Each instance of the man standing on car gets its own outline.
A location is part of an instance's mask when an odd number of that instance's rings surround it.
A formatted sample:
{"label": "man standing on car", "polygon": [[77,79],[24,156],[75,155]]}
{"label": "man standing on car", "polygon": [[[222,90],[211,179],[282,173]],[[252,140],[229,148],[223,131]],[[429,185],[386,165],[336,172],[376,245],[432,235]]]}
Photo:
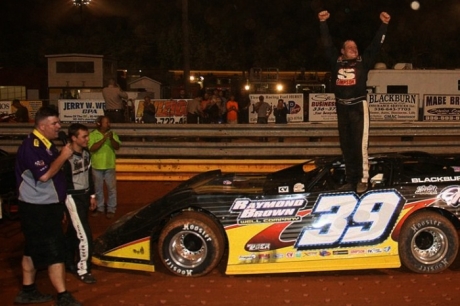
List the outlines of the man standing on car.
{"label": "man standing on car", "polygon": [[65,177],[61,167],[73,153],[69,145],[64,145],[60,153],[52,140],[57,138],[61,125],[56,109],[49,107],[42,107],[35,113],[35,128],[22,143],[17,151],[15,171],[18,191],[19,214],[25,241],[25,247],[22,262],[22,289],[14,300],[16,304],[42,303],[52,300],[52,296],[40,293],[37,289],[35,283],[37,268],[47,266],[48,274],[52,284],[58,293],[56,305],[81,305],[66,289],[64,260],[65,262],[65,242],[62,224],[65,209],[66,189]]}
{"label": "man standing on car", "polygon": [[332,88],[335,95],[340,144],[346,168],[347,184],[343,186],[341,190],[355,190],[359,193],[366,192],[369,178],[368,153],[369,121],[369,113],[368,102],[366,101],[367,91],[366,87],[368,72],[373,66],[384,40],[390,18],[389,13],[383,12],[379,15],[382,23],[376,35],[371,43],[361,56],[358,52],[357,44],[350,39],[343,43],[340,56],[334,47],[326,21],[330,16],[329,11],[321,11],[318,15],[320,26],[321,37],[325,50],[327,58],[331,66]]}

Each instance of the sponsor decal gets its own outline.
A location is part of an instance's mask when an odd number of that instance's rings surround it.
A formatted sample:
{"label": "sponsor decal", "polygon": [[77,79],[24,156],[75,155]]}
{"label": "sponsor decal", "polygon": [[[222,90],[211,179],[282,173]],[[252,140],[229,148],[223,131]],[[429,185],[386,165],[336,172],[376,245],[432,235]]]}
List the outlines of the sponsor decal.
{"label": "sponsor decal", "polygon": [[376,248],[368,249],[367,252],[369,254],[375,254],[386,253],[390,252],[391,248],[392,247],[386,247],[382,248]]}
{"label": "sponsor decal", "polygon": [[415,194],[422,195],[436,195],[437,193],[437,186],[433,185],[426,186],[424,185],[422,186],[418,186],[415,192]]}
{"label": "sponsor decal", "polygon": [[307,203],[307,199],[303,198],[272,199],[256,200],[252,200],[248,198],[239,198],[235,199],[230,209],[230,213],[239,213],[237,220],[239,224],[267,223],[280,222],[293,222],[302,219],[297,214],[300,209],[304,208]]}
{"label": "sponsor decal", "polygon": [[350,254],[352,255],[359,254],[365,254],[366,251],[363,249],[353,249],[355,250],[350,250]]}
{"label": "sponsor decal", "polygon": [[255,259],[256,257],[256,255],[252,254],[250,255],[240,255],[239,258],[240,261],[251,261]]}
{"label": "sponsor decal", "polygon": [[449,206],[455,207],[459,207],[460,205],[460,188],[459,184],[454,186],[450,186],[443,189],[438,196],[437,199],[439,199],[446,203]]}
{"label": "sponsor decal", "polygon": [[320,256],[325,257],[330,256],[331,254],[331,252],[327,250],[321,250],[319,253]]}
{"label": "sponsor decal", "polygon": [[349,254],[348,250],[336,250],[335,252],[334,250],[332,254],[335,255],[347,255]]}
{"label": "sponsor decal", "polygon": [[460,176],[446,176],[444,177],[433,177],[417,178],[413,178],[411,179],[412,183],[427,183],[446,182],[451,182],[460,181]]}
{"label": "sponsor decal", "polygon": [[296,192],[305,192],[305,185],[301,183],[296,183],[293,188],[293,191]]}
{"label": "sponsor decal", "polygon": [[228,180],[224,180],[223,183],[223,185],[232,185],[232,181]]}
{"label": "sponsor decal", "polygon": [[278,193],[288,193],[289,191],[289,187],[287,186],[279,186],[278,189]]}
{"label": "sponsor decal", "polygon": [[270,243],[259,243],[255,244],[248,244],[245,246],[245,250],[250,252],[263,251],[270,250]]}
{"label": "sponsor decal", "polygon": [[460,172],[460,166],[453,166],[451,167],[454,171],[455,172]]}

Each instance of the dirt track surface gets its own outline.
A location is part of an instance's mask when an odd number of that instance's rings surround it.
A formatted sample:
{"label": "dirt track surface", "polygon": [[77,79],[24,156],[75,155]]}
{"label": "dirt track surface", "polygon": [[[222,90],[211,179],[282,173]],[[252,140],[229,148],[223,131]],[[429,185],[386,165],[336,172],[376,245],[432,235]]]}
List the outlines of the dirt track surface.
{"label": "dirt track surface", "polygon": [[[120,270],[98,267],[93,267],[93,275],[98,279],[95,285],[86,285],[67,272],[66,277],[68,290],[86,306],[99,305],[123,305],[136,306],[161,305],[302,305],[460,305],[460,258],[455,262],[454,267],[440,274],[417,274],[401,269],[348,271],[332,272],[233,276],[225,275],[225,258],[219,267],[206,276],[198,278],[180,278],[167,273],[163,267],[157,265],[157,271],[153,273]],[[0,291],[1,305],[13,305],[14,298],[20,287],[22,278],[20,263],[22,254],[23,240],[18,221],[0,220]],[[109,220],[102,216],[90,218],[95,237],[101,234],[105,228],[125,213],[144,205],[175,187],[178,183],[150,182],[118,182],[119,205],[115,219]],[[37,273],[37,285],[42,292],[56,294],[47,276],[47,272],[44,270]],[[52,305],[55,303],[43,303],[42,305]]]}

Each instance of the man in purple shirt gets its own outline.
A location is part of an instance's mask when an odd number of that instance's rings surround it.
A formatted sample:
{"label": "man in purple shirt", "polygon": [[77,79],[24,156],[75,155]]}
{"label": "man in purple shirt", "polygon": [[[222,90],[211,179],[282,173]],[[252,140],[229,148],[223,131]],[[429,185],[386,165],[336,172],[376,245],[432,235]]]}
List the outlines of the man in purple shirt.
{"label": "man in purple shirt", "polygon": [[65,277],[65,242],[62,227],[62,222],[64,214],[66,194],[66,182],[62,167],[64,163],[73,153],[69,145],[64,146],[60,152],[51,140],[58,138],[58,133],[61,126],[57,111],[50,107],[42,107],[35,114],[35,128],[22,143],[17,152],[15,169],[18,192],[19,211],[21,226],[25,240],[25,245],[22,263],[23,278],[22,283],[22,289],[14,300],[16,304],[40,303],[52,300],[52,296],[38,291],[35,285],[36,268],[47,267],[49,277],[58,294],[56,305],[82,305],[66,290]]}

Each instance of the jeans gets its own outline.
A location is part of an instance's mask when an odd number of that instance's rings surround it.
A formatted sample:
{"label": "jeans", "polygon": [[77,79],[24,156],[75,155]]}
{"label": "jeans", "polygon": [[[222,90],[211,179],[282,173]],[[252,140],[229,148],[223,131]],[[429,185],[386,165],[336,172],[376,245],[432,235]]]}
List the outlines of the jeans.
{"label": "jeans", "polygon": [[96,196],[97,206],[97,211],[104,212],[104,205],[105,201],[104,192],[104,181],[105,181],[107,188],[108,193],[107,210],[108,213],[115,213],[117,205],[117,200],[116,177],[116,173],[115,169],[110,169],[100,170],[92,168],[92,171],[94,180]]}

